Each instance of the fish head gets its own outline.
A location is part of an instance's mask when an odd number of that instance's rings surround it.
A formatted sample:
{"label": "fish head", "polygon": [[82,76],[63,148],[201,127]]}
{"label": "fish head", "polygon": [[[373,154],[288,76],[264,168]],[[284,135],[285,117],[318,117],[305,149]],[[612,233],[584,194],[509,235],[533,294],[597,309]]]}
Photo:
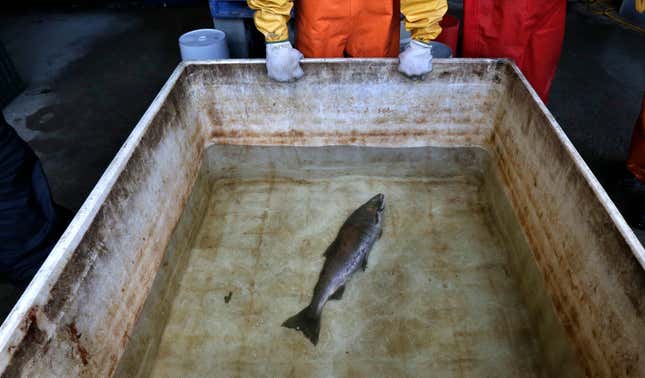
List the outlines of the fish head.
{"label": "fish head", "polygon": [[368,213],[370,217],[374,217],[376,220],[376,224],[380,224],[385,206],[385,201],[384,196],[381,192],[373,197],[366,203],[363,206],[364,210]]}

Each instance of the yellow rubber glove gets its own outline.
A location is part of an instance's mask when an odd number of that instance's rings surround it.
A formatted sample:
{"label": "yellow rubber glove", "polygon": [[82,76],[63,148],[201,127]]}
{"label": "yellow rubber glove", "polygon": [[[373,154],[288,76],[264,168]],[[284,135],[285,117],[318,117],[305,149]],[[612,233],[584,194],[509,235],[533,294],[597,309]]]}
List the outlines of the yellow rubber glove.
{"label": "yellow rubber glove", "polygon": [[645,0],[635,0],[635,4],[636,10],[638,13],[642,13],[645,12]]}
{"label": "yellow rubber glove", "polygon": [[406,29],[410,31],[413,39],[424,43],[428,43],[436,38],[441,32],[441,28],[439,23],[447,11],[448,7],[447,0],[401,0],[401,12],[405,17],[405,23]]}
{"label": "yellow rubber glove", "polygon": [[278,42],[287,41],[289,37],[288,28],[287,24],[290,18],[291,10],[294,3],[290,0],[247,0],[247,3],[250,8],[256,11],[254,15],[254,21],[257,28],[265,37],[266,42]]}

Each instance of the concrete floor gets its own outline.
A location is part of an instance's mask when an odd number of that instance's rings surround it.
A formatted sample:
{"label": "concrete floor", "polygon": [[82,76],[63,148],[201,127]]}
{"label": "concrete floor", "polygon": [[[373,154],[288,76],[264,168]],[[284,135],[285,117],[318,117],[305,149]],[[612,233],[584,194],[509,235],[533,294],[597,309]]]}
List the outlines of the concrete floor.
{"label": "concrete floor", "polygon": [[[631,136],[645,93],[645,34],[618,26],[604,17],[591,14],[583,3],[569,3],[564,45],[557,73],[553,83],[548,106],[578,151],[619,208],[631,206],[616,189],[616,184],[626,172],[625,163],[628,153]],[[634,230],[640,241],[645,244],[645,230]]]}
{"label": "concrete floor", "polygon": [[[41,159],[56,201],[73,210],[78,209],[133,128],[180,60],[177,38],[186,31],[213,26],[207,6],[203,8],[154,9],[119,11],[89,11],[45,13],[0,14],[0,38],[29,88],[2,110],[6,119],[32,147]],[[11,286],[0,284],[0,321],[4,319],[21,293]]]}
{"label": "concrete floor", "polygon": [[[56,200],[67,208],[78,209],[131,130],[179,61],[177,39],[184,31],[212,26],[208,8],[204,6],[199,8],[167,8],[163,9],[86,11],[12,14],[0,14],[0,37],[23,78],[29,83],[28,88],[3,110],[7,119],[30,144],[41,158]],[[638,113],[645,85],[645,34],[621,28],[599,16],[590,15],[582,4],[570,3],[563,54],[553,86],[549,107],[590,167],[611,193],[613,182],[622,172],[632,129]],[[0,319],[4,318],[20,293],[9,286],[0,286]],[[638,232],[641,241],[645,241],[645,232]]]}

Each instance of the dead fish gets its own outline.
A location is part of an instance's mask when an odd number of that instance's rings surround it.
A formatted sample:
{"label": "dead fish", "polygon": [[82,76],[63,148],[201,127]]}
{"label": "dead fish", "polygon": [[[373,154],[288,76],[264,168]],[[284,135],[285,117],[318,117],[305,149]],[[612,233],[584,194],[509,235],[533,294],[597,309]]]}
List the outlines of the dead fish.
{"label": "dead fish", "polygon": [[336,237],[324,254],[326,258],[317,283],[314,289],[310,304],[296,315],[286,320],[281,326],[301,331],[315,346],[318,342],[322,311],[328,299],[341,299],[347,282],[360,267],[365,272],[370,251],[375,242],[379,239],[382,233],[382,217],[384,209],[384,195],[379,193],[352,213],[341,227]]}

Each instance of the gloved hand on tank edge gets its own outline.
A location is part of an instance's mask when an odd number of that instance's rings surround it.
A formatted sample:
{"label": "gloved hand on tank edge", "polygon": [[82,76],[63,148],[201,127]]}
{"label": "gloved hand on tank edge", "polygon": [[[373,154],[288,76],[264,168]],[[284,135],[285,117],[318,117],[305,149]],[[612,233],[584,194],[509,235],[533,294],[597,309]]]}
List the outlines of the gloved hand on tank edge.
{"label": "gloved hand on tank edge", "polygon": [[409,77],[415,79],[423,79],[425,75],[432,71],[432,46],[428,44],[416,40],[412,40],[405,50],[399,55],[400,63],[398,68],[400,72]]}
{"label": "gloved hand on tank edge", "polygon": [[285,42],[266,43],[266,64],[268,75],[271,79],[281,82],[285,82],[294,81],[302,77],[305,74],[300,66],[300,60],[304,57],[301,52],[293,48],[289,41],[283,41]]}

